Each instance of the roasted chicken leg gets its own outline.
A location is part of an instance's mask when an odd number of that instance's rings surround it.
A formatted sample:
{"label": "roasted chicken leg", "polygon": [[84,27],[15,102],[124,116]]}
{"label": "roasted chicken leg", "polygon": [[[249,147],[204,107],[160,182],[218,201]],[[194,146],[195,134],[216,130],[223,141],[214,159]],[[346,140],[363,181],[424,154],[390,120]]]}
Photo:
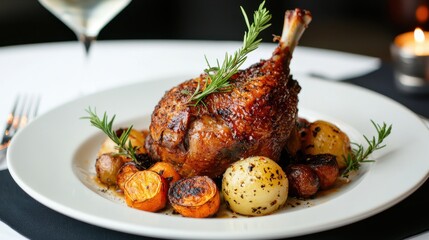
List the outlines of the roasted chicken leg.
{"label": "roasted chicken leg", "polygon": [[221,176],[228,166],[239,159],[251,156],[265,156],[277,161],[297,120],[298,111],[297,106],[300,87],[297,81],[293,80],[290,74],[289,66],[295,46],[311,20],[311,14],[304,10],[297,9],[286,11],[282,36],[270,59],[262,60],[246,69],[241,70],[230,78],[231,89],[227,92],[220,92],[211,94],[204,99],[204,105],[194,106],[189,104],[189,93],[194,92],[198,85],[203,86],[208,77],[204,74],[182,83],[168,91],[153,110],[146,146],[150,156],[156,160],[172,163],[180,174],[184,177],[199,175],[204,175],[215,178]]}

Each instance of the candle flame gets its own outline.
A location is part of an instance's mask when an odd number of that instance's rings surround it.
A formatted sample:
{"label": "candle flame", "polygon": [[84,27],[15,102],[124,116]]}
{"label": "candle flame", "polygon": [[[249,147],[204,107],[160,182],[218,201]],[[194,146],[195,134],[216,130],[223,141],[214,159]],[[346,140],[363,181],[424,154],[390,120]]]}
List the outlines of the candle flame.
{"label": "candle flame", "polygon": [[416,42],[421,43],[425,41],[425,35],[421,28],[416,28],[414,31],[414,38]]}

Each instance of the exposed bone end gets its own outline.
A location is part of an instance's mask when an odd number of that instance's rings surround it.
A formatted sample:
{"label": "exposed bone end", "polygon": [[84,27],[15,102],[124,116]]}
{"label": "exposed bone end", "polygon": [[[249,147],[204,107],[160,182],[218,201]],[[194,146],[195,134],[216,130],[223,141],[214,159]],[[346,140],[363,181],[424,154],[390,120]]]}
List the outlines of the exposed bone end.
{"label": "exposed bone end", "polygon": [[289,10],[285,12],[285,15],[283,28],[282,35],[280,39],[280,48],[283,50],[289,49],[291,56],[294,50],[297,45],[303,33],[308,26],[312,19],[311,13],[306,10],[296,9],[294,10]]}

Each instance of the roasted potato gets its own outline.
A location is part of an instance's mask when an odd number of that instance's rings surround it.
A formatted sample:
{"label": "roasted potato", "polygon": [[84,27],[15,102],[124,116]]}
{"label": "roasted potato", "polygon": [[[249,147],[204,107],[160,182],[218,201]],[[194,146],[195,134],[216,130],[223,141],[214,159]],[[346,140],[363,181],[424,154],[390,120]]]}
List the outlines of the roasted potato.
{"label": "roasted potato", "polygon": [[222,191],[225,201],[230,209],[235,212],[243,215],[254,216],[270,214],[283,206],[287,200],[288,194],[288,179],[285,173],[279,165],[271,159],[264,157],[255,156],[240,160],[232,164],[224,173],[222,181]]}
{"label": "roasted potato", "polygon": [[307,155],[327,154],[331,154],[336,156],[336,160],[340,169],[346,168],[346,159],[349,154],[351,154],[351,147],[349,137],[335,125],[325,121],[319,120],[311,123],[308,127],[305,135],[302,141],[302,152]]}
{"label": "roasted potato", "polygon": [[177,171],[174,168],[172,164],[165,162],[158,162],[153,165],[153,166],[148,169],[156,172],[163,177],[168,181],[170,186],[181,178],[181,177]]}
{"label": "roasted potato", "polygon": [[212,216],[218,212],[220,205],[220,193],[214,181],[210,178],[206,176],[193,176],[195,177],[184,178],[177,181],[171,186],[168,193],[169,201],[174,209],[183,216],[197,218],[204,218]]}
{"label": "roasted potato", "polygon": [[336,181],[339,175],[339,168],[335,156],[331,154],[319,154],[317,155],[308,155],[304,157],[306,164],[312,168],[319,177],[320,185],[320,189],[326,189],[332,186]]}
{"label": "roasted potato", "polygon": [[168,182],[156,172],[146,170],[135,172],[125,183],[124,189],[125,199],[128,206],[141,210],[153,212],[156,212],[166,207],[167,202]]}
{"label": "roasted potato", "polygon": [[313,169],[309,166],[304,164],[291,164],[287,166],[285,171],[289,182],[289,190],[290,195],[295,197],[304,199],[309,198],[315,195],[318,191],[320,187],[320,181],[317,175]]}
{"label": "roasted potato", "polygon": [[108,186],[111,186],[116,185],[117,181],[117,175],[120,169],[123,165],[124,163],[124,159],[122,156],[111,153],[107,153],[100,155],[97,159],[95,165],[97,176],[100,182]]}
{"label": "roasted potato", "polygon": [[[148,133],[147,131],[140,131],[133,129],[132,129],[129,135],[128,140],[129,141],[131,141],[132,146],[134,146],[138,147],[137,155],[138,154],[146,154],[147,152],[145,146],[145,140]],[[105,138],[107,139],[103,142],[101,147],[98,153],[98,156],[105,153],[109,153],[111,152],[118,153],[117,145],[109,138]],[[116,136],[120,137],[121,135],[126,129],[118,129],[116,132]]]}

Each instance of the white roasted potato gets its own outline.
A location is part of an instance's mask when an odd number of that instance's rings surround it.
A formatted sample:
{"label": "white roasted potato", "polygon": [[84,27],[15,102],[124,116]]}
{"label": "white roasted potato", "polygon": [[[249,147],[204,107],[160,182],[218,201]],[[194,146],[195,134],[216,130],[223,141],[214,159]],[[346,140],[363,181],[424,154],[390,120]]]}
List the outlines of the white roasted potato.
{"label": "white roasted potato", "polygon": [[[147,153],[147,152],[144,145],[145,145],[145,139],[148,133],[143,131],[137,131],[139,130],[132,129],[129,135],[128,140],[129,141],[131,141],[132,146],[136,146],[139,147],[137,153],[143,153],[141,154]],[[118,149],[115,147],[117,146],[110,138],[106,138],[106,139],[101,146],[100,151],[99,149],[98,156],[99,156],[105,153],[118,153]],[[116,131],[116,135],[117,134],[119,138],[124,130],[126,129],[120,129]]]}
{"label": "white roasted potato", "polygon": [[266,215],[271,213],[282,207],[286,202],[288,195],[288,180],[286,174],[276,162],[266,157],[256,156],[240,160],[232,164],[224,173],[222,183],[222,192],[227,206],[233,211],[242,215],[255,216]]}
{"label": "white roasted potato", "polygon": [[349,138],[345,132],[341,131],[336,125],[322,120],[318,120],[313,122],[309,125],[305,135],[302,140],[302,150],[304,154],[314,155],[321,154],[331,154],[335,156],[338,164],[338,168],[342,169],[346,167],[346,159],[349,154],[351,154],[351,146]]}
{"label": "white roasted potato", "polygon": [[108,186],[112,186],[116,185],[117,181],[117,175],[119,171],[124,164],[124,159],[122,156],[112,153],[107,153],[100,155],[96,160],[95,166],[96,170],[97,176],[100,182]]}

